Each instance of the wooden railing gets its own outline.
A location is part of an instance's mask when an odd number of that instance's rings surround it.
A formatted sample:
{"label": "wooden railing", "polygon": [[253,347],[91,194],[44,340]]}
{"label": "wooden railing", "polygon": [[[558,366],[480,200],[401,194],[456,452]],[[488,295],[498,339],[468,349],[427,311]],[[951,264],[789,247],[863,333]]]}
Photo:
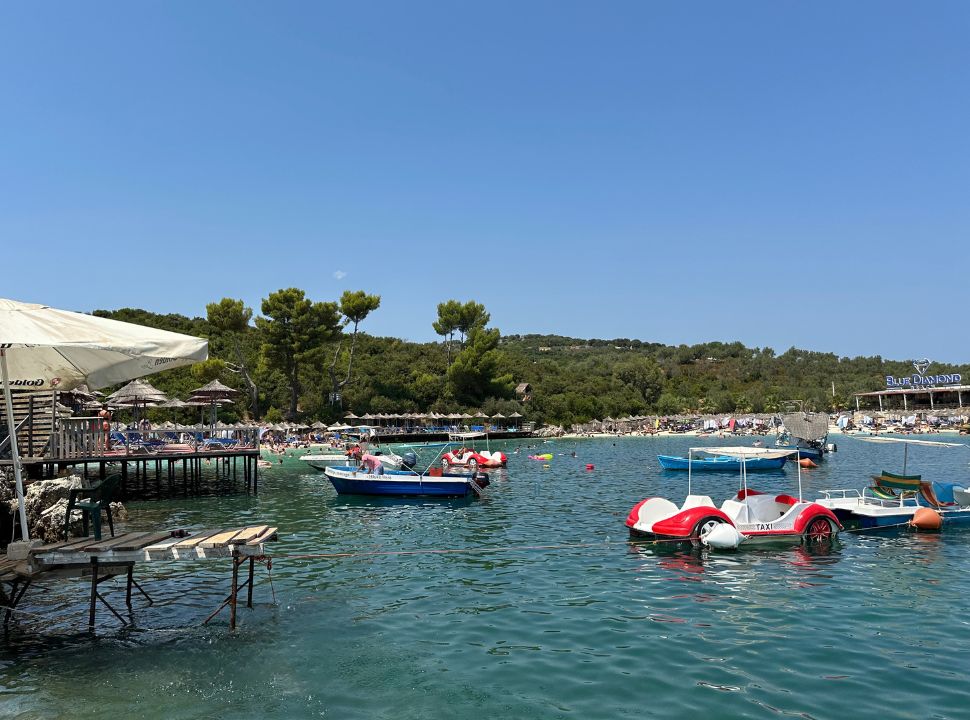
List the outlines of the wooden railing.
{"label": "wooden railing", "polygon": [[49,459],[66,459],[98,455],[103,453],[105,449],[105,434],[100,427],[101,420],[97,416],[60,418],[52,435],[49,450]]}
{"label": "wooden railing", "polygon": [[259,427],[212,430],[209,426],[184,426],[171,430],[161,429],[145,431],[127,430],[112,430],[110,435],[101,429],[102,420],[97,417],[59,418],[51,439],[47,459],[53,461],[102,456],[109,450],[116,455],[120,450],[126,455],[142,456],[156,452],[165,452],[165,444],[177,444],[190,446],[192,452],[219,449],[218,439],[227,434],[237,442],[225,445],[227,450],[237,446],[244,446],[259,449]]}

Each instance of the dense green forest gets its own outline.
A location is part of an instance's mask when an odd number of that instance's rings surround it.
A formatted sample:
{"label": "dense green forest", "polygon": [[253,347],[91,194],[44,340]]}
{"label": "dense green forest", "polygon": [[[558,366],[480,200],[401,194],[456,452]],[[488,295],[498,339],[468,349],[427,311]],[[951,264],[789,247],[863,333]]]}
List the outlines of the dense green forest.
{"label": "dense green forest", "polygon": [[[227,298],[207,306],[205,318],[158,314],[139,309],[99,310],[96,315],[208,338],[210,345],[210,361],[155,376],[150,382],[170,394],[185,399],[192,389],[215,378],[241,391],[237,402],[221,411],[227,421],[235,418],[336,420],[352,409],[357,414],[371,413],[480,410],[489,414],[518,412],[537,422],[568,424],[606,417],[653,414],[774,412],[797,406],[816,411],[854,408],[852,393],[885,388],[885,375],[911,375],[911,360],[889,361],[878,356],[852,358],[792,348],[778,355],[772,348],[749,348],[738,342],[672,346],[632,339],[587,340],[545,335],[500,335],[483,304],[445,300],[427,321],[442,338],[441,342],[419,343],[369,335],[361,329],[370,313],[379,311],[380,297],[348,291],[336,302],[314,302],[292,287],[269,294],[256,314],[240,301]],[[934,365],[933,373],[968,373],[970,366]],[[523,401],[514,390],[521,382],[531,385],[531,398]]]}

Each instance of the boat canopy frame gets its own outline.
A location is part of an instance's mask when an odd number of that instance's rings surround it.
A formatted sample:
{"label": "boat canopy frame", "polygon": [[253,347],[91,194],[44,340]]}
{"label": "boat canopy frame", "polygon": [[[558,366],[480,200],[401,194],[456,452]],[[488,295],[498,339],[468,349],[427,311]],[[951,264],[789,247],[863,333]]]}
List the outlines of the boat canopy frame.
{"label": "boat canopy frame", "polygon": [[[693,452],[734,457],[740,459],[740,468],[739,491],[743,491],[747,497],[747,460],[751,458],[773,459],[795,455],[797,460],[801,459],[799,450],[773,450],[769,448],[742,446],[724,446],[720,447],[693,447],[688,449],[688,497],[691,493],[692,471],[691,469]],[[803,502],[801,463],[796,461],[798,481],[798,502]],[[745,503],[745,521],[750,522],[749,508]]]}

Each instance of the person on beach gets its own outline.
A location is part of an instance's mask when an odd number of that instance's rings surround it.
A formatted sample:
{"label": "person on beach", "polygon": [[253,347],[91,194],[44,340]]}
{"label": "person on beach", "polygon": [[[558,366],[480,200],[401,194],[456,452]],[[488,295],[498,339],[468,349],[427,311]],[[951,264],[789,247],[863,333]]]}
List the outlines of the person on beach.
{"label": "person on beach", "polygon": [[372,473],[376,475],[383,475],[385,471],[379,457],[369,454],[364,454],[361,458],[358,470],[365,472],[369,474]]}

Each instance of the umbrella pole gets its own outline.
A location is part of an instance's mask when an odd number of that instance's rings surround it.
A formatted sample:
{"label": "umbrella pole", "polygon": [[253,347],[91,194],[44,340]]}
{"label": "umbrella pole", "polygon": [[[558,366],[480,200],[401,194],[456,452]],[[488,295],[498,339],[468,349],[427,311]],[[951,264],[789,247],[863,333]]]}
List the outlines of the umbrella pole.
{"label": "umbrella pole", "polygon": [[12,400],[9,383],[6,349],[0,348],[0,371],[2,371],[2,380],[8,429],[10,436],[10,443],[16,488],[22,537],[25,541],[29,539],[24,496],[20,457],[17,443],[16,428],[13,412]]}

